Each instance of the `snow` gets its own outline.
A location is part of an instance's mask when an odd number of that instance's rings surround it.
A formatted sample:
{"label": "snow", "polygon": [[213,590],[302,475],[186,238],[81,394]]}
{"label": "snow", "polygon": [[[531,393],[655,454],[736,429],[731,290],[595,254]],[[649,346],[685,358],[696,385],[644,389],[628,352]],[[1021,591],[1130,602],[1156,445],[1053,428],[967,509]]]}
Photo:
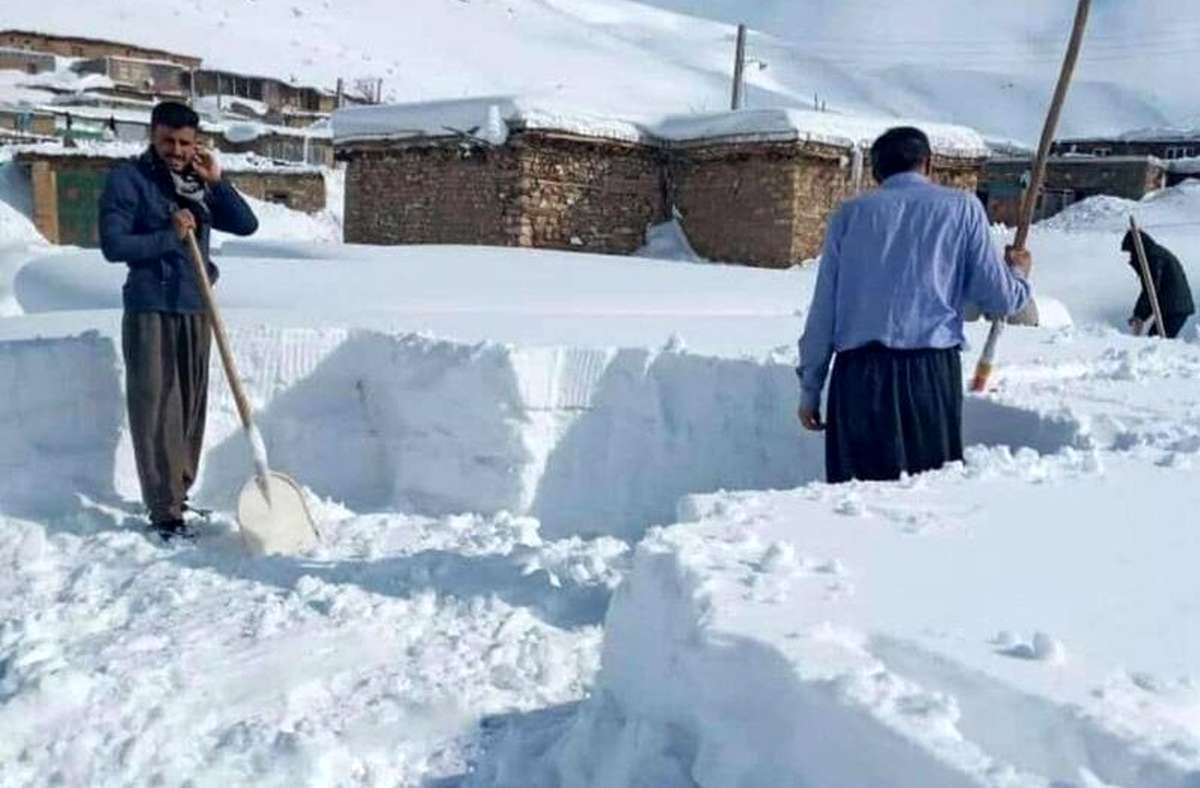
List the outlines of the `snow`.
{"label": "snow", "polygon": [[509,96],[387,106],[353,107],[336,112],[333,120],[335,141],[341,144],[367,140],[452,136],[497,125],[497,114],[509,129],[546,129],[626,142],[682,144],[715,141],[787,141],[808,140],[843,147],[866,147],[888,128],[898,125],[919,125],[930,135],[932,147],[940,154],[968,157],[987,157],[987,143],[975,132],[967,128],[882,117],[865,117],[798,109],[784,109],[659,116],[646,112],[633,119],[608,118],[558,105],[552,99]]}
{"label": "snow", "polygon": [[[255,202],[263,227],[256,239],[217,238],[218,295],[271,462],[303,484],[324,539],[304,556],[260,558],[244,554],[232,515],[233,496],[252,470],[233,403],[214,358],[208,440],[195,501],[216,508],[196,544],[163,545],[144,536],[123,396],[119,295],[123,271],[90,251],[48,247],[33,229],[27,183],[0,159],[0,782],[6,785],[155,784],[390,785],[452,788],[682,786],[1192,786],[1200,773],[1200,630],[1195,625],[1197,537],[1188,515],[1200,504],[1200,337],[1193,322],[1176,343],[1122,335],[1138,286],[1118,247],[1130,211],[1200,279],[1199,188],[1190,182],[1134,203],[1097,197],[1035,227],[1030,238],[1043,328],[1006,331],[991,392],[965,400],[966,463],[894,484],[821,485],[823,441],[796,428],[795,346],[817,269],[766,271],[697,262],[676,223],[651,229],[643,259],[476,247],[360,247],[338,243],[344,172],[326,172],[332,208],[316,218]],[[6,24],[79,32],[201,54],[214,65],[330,86],[336,77],[383,76],[391,107],[344,114],[371,134],[452,126],[500,144],[512,119],[635,140],[694,134],[821,135],[857,144],[903,117],[929,118],[1029,144],[1039,128],[1069,10],[1023,0],[996,6],[923,0],[919,35],[909,7],[653,0],[671,11],[620,0],[416,0],[404,9],[414,24],[381,25],[396,9],[373,0],[345,10],[323,0],[212,1],[203,6],[45,2],[6,9]],[[1064,135],[1188,125],[1195,86],[1141,77],[1180,58],[1143,56],[1149,29],[1179,9],[1158,0],[1129,9],[1102,3],[1064,119]],[[742,17],[775,35],[752,31],[747,112],[726,114],[733,22]],[[0,97],[38,106],[48,94],[0,72]],[[973,324],[963,362],[968,373],[987,326]],[[956,130],[944,145],[979,145]],[[1123,46],[1142,58],[1112,65]],[[808,112],[814,92],[832,111]]]}
{"label": "snow", "polygon": [[655,127],[656,135],[677,143],[702,142],[714,140],[733,141],[784,141],[807,140],[845,147],[869,147],[874,140],[890,127],[904,125],[917,125],[928,134],[934,152],[946,155],[987,158],[989,150],[983,138],[972,129],[891,117],[865,117],[800,109],[775,109],[678,116],[665,119]]}
{"label": "snow", "polygon": [[997,449],[973,451],[966,464],[902,484],[834,489],[818,486],[782,493],[730,493],[684,501],[681,525],[653,532],[638,546],[631,571],[609,609],[603,663],[596,689],[545,760],[563,785],[628,786],[651,774],[655,785],[987,786],[1186,785],[1200,772],[1200,699],[1195,680],[1200,631],[1187,623],[1199,588],[1188,564],[1199,537],[1181,512],[1200,503],[1188,471],[1160,471],[1143,457],[1094,457],[1076,452],[1045,459]]}
{"label": "snow", "polygon": [[[386,0],[366,0],[346,9],[326,0],[267,0],[155,6],[115,0],[78,7],[66,0],[47,0],[6,9],[6,24],[67,34],[87,34],[203,56],[206,66],[332,89],[340,76],[351,90],[357,80],[382,78],[388,103],[426,102],[472,96],[539,95],[610,117],[711,112],[728,107],[735,22],[751,22],[746,105],[755,109],[812,107],[815,102],[849,115],[923,118],[968,126],[1032,144],[1037,138],[1069,25],[1071,9],[1023,0],[986,9],[945,0],[925,0],[913,13],[871,5],[826,3],[799,14],[791,5],[773,0],[748,5],[721,0],[655,0],[654,5],[623,0],[411,0],[405,12],[413,24],[379,25],[395,11]],[[1196,88],[1176,78],[1195,63],[1173,2],[1146,0],[1134,12],[1112,2],[1096,9],[1062,124],[1063,136],[1119,132],[1138,127],[1186,126],[1195,118]]]}
{"label": "snow", "polygon": [[[1200,448],[1200,345],[1121,337],[1112,324],[1006,332],[994,392],[966,400],[969,463],[895,485],[823,486],[821,441],[795,429],[794,347],[815,273],[489,248],[370,248],[324,242],[225,240],[218,297],[273,465],[305,484],[325,540],[310,555],[253,559],[242,554],[229,510],[250,469],[234,406],[214,366],[209,435],[196,501],[218,508],[198,546],[159,547],[137,532],[136,482],[124,413],[117,309],[121,270],[87,251],[18,254],[11,296],[25,314],[0,321],[0,380],[20,381],[0,403],[0,559],[6,566],[0,649],[6,664],[0,747],[14,782],[148,783],[168,774],[215,782],[334,784],[345,778],[390,784],[619,786],[650,779],[652,785],[871,785],[904,774],[902,785],[1182,785],[1196,766],[1194,666],[1200,641],[1185,615],[1196,590],[1184,563],[1196,549],[1186,520]],[[1117,231],[1038,230],[1034,238],[1106,248]],[[1114,310],[1133,295],[1130,281],[1111,305],[1092,287],[1056,292],[1065,301]],[[1039,260],[1038,279],[1080,262]]]}

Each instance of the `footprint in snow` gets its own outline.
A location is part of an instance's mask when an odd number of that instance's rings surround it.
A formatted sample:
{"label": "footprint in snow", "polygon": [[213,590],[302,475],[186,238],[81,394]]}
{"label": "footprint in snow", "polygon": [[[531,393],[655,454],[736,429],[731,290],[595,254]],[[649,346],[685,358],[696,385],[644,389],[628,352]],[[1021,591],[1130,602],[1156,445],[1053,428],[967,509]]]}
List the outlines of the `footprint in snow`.
{"label": "footprint in snow", "polygon": [[1002,631],[991,641],[996,648],[996,653],[1003,656],[1058,665],[1066,661],[1065,648],[1061,641],[1044,632],[1035,632],[1031,642],[1023,641],[1010,631]]}

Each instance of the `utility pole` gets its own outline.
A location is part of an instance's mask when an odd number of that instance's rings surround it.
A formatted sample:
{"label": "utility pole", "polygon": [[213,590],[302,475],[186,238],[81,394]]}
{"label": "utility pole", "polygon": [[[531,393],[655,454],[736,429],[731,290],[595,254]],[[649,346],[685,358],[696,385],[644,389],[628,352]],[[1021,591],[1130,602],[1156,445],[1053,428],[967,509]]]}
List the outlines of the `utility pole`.
{"label": "utility pole", "polygon": [[739,24],[737,30],[731,109],[736,111],[742,108],[744,100],[744,78],[746,47],[746,37],[747,29],[745,24]]}
{"label": "utility pole", "polygon": [[344,90],[344,82],[343,78],[339,77],[336,84],[336,90],[335,109],[342,109]]}

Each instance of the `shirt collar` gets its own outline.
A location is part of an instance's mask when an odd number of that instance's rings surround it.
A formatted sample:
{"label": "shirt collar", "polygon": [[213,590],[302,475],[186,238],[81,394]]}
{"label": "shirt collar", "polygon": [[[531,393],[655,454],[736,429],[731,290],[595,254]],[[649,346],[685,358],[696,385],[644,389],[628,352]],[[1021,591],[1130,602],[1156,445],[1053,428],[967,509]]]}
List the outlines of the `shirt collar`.
{"label": "shirt collar", "polygon": [[929,180],[924,174],[914,171],[910,171],[893,175],[885,179],[882,185],[885,188],[893,188],[909,186],[919,184],[928,184]]}

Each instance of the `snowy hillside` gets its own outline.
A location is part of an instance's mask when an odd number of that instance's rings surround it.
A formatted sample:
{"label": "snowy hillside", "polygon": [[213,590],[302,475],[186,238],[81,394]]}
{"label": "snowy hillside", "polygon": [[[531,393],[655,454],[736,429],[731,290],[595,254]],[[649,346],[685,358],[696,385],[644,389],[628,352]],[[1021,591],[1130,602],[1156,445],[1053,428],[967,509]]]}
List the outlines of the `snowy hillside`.
{"label": "snowy hillside", "polygon": [[[412,101],[500,94],[535,95],[622,117],[727,108],[734,33],[729,23],[743,16],[758,29],[748,47],[753,63],[747,75],[749,107],[811,106],[815,95],[832,110],[915,117],[962,123],[994,136],[1031,141],[1037,136],[1070,19],[1069,3],[1047,14],[1045,4],[1027,0],[988,7],[937,0],[882,11],[878,4],[820,2],[802,12],[785,3],[737,4],[720,0],[657,0],[670,11],[627,0],[411,0],[398,17],[393,4],[376,0],[337,5],[330,0],[221,0],[200,4],[149,4],[111,0],[86,5],[50,0],[6,8],[4,25],[124,40],[201,56],[212,65],[332,87],[337,78],[382,78],[387,100]],[[1193,120],[1197,88],[1172,77],[1196,61],[1200,44],[1194,24],[1178,23],[1166,0],[1154,0],[1149,11],[1122,12],[1116,3],[1098,3],[1092,35],[1060,130],[1073,136]]]}

